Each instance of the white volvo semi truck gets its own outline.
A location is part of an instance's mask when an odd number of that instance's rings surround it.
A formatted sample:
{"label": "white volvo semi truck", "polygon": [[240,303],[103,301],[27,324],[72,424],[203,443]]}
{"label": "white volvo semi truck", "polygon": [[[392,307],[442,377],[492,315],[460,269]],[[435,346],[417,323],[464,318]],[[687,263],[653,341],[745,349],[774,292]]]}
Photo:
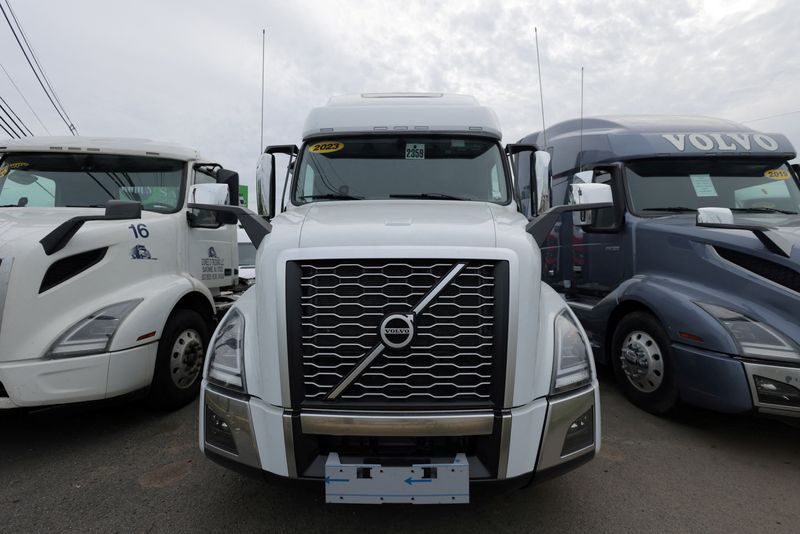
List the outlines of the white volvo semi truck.
{"label": "white volvo semi truck", "polygon": [[187,208],[188,199],[216,205],[238,197],[238,175],[202,159],[194,149],[144,140],[79,137],[38,137],[0,142],[0,409],[90,401],[148,390],[151,404],[168,409],[185,404],[197,395],[206,345],[216,323],[220,293],[237,284],[236,218]]}
{"label": "white volvo semi truck", "polygon": [[[532,158],[537,176],[520,176],[537,207],[547,207],[549,156],[530,145],[501,146],[501,133],[495,114],[469,96],[434,94],[367,94],[332,98],[326,106],[312,110],[305,124],[301,149],[291,145],[267,147],[258,169],[260,216],[235,206],[221,209],[237,215],[257,248],[257,284],[243,294],[223,318],[210,343],[201,391],[200,446],[209,458],[235,469],[248,468],[286,478],[317,480],[331,503],[464,503],[476,483],[507,480],[525,485],[582,464],[600,450],[600,417],[598,389],[589,344],[576,318],[557,293],[540,280],[541,259],[537,240],[548,234],[556,218],[552,210],[531,220],[523,215],[512,182],[508,155]],[[609,205],[610,189],[575,184],[582,210]],[[275,154],[289,155],[291,172],[276,178]],[[563,206],[558,212],[577,210],[577,206]]]}

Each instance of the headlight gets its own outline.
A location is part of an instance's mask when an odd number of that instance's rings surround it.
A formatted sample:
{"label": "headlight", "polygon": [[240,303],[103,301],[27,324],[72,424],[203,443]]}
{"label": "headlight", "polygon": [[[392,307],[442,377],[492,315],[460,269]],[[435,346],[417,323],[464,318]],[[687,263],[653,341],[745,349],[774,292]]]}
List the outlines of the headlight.
{"label": "headlight", "polygon": [[579,328],[568,311],[564,310],[555,319],[555,346],[553,380],[551,388],[551,394],[556,394],[575,389],[590,383],[592,378],[590,360],[590,353]]}
{"label": "headlight", "polygon": [[98,310],[71,327],[54,343],[47,355],[51,358],[63,358],[107,352],[118,328],[123,320],[143,299],[135,299],[118,303]]}
{"label": "headlight", "polygon": [[758,321],[749,318],[739,313],[717,305],[696,302],[700,307],[720,322],[731,335],[739,347],[741,355],[749,357],[796,361],[800,358],[800,354],[795,344],[784,336],[772,328]]}
{"label": "headlight", "polygon": [[227,388],[243,392],[245,391],[245,384],[243,364],[243,348],[245,323],[242,314],[233,307],[219,326],[210,354],[208,373],[209,380]]}

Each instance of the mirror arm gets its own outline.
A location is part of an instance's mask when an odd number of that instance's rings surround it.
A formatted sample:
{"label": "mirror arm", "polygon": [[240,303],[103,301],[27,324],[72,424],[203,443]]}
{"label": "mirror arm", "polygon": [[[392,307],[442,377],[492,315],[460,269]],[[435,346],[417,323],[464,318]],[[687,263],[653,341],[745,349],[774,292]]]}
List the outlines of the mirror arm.
{"label": "mirror arm", "polygon": [[265,236],[271,232],[272,227],[269,222],[250,210],[239,206],[204,204],[198,204],[190,203],[187,208],[194,209],[199,209],[225,213],[230,213],[235,215],[255,247],[258,248]]}
{"label": "mirror arm", "polygon": [[85,222],[92,221],[101,221],[135,219],[141,219],[142,204],[136,201],[116,200],[109,200],[106,204],[106,210],[104,215],[100,216],[86,215],[88,216],[76,216],[64,222],[54,229],[39,241],[48,256],[64,248]]}
{"label": "mirror arm", "polygon": [[532,235],[539,247],[542,247],[545,241],[555,224],[560,218],[563,213],[578,211],[582,211],[612,207],[614,203],[593,203],[589,204],[569,205],[562,205],[551,208],[533,219],[526,227],[526,231]]}

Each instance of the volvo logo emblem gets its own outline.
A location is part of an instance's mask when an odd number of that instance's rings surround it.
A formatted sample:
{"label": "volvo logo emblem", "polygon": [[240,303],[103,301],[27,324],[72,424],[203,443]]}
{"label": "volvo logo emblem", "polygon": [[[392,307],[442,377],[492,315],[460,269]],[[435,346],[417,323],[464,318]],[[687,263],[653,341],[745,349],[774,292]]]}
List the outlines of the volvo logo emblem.
{"label": "volvo logo emblem", "polygon": [[380,325],[379,330],[380,338],[385,345],[393,349],[402,349],[408,347],[415,336],[414,314],[393,314],[384,318]]}

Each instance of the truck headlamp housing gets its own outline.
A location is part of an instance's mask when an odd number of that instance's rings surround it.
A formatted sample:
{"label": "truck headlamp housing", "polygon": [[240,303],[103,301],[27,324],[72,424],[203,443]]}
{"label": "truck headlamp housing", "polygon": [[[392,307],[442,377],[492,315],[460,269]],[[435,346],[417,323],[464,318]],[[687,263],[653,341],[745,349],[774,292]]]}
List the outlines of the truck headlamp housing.
{"label": "truck headlamp housing", "polygon": [[555,318],[554,361],[553,379],[551,387],[551,394],[559,394],[579,388],[590,383],[592,379],[591,365],[589,360],[590,352],[580,329],[569,312],[565,309]]}
{"label": "truck headlamp housing", "polygon": [[741,355],[755,358],[790,361],[800,361],[800,352],[795,344],[780,333],[763,323],[749,318],[739,313],[718,305],[696,302],[699,306],[716,319],[730,334],[738,346]]}
{"label": "truck headlamp housing", "polygon": [[219,327],[210,352],[208,375],[208,380],[225,388],[241,392],[246,392],[243,363],[243,352],[245,321],[243,315],[232,307]]}
{"label": "truck headlamp housing", "polygon": [[74,325],[63,334],[59,338],[51,347],[47,356],[51,358],[66,358],[107,352],[118,328],[126,316],[144,300],[142,299],[133,299],[102,308],[86,317]]}

